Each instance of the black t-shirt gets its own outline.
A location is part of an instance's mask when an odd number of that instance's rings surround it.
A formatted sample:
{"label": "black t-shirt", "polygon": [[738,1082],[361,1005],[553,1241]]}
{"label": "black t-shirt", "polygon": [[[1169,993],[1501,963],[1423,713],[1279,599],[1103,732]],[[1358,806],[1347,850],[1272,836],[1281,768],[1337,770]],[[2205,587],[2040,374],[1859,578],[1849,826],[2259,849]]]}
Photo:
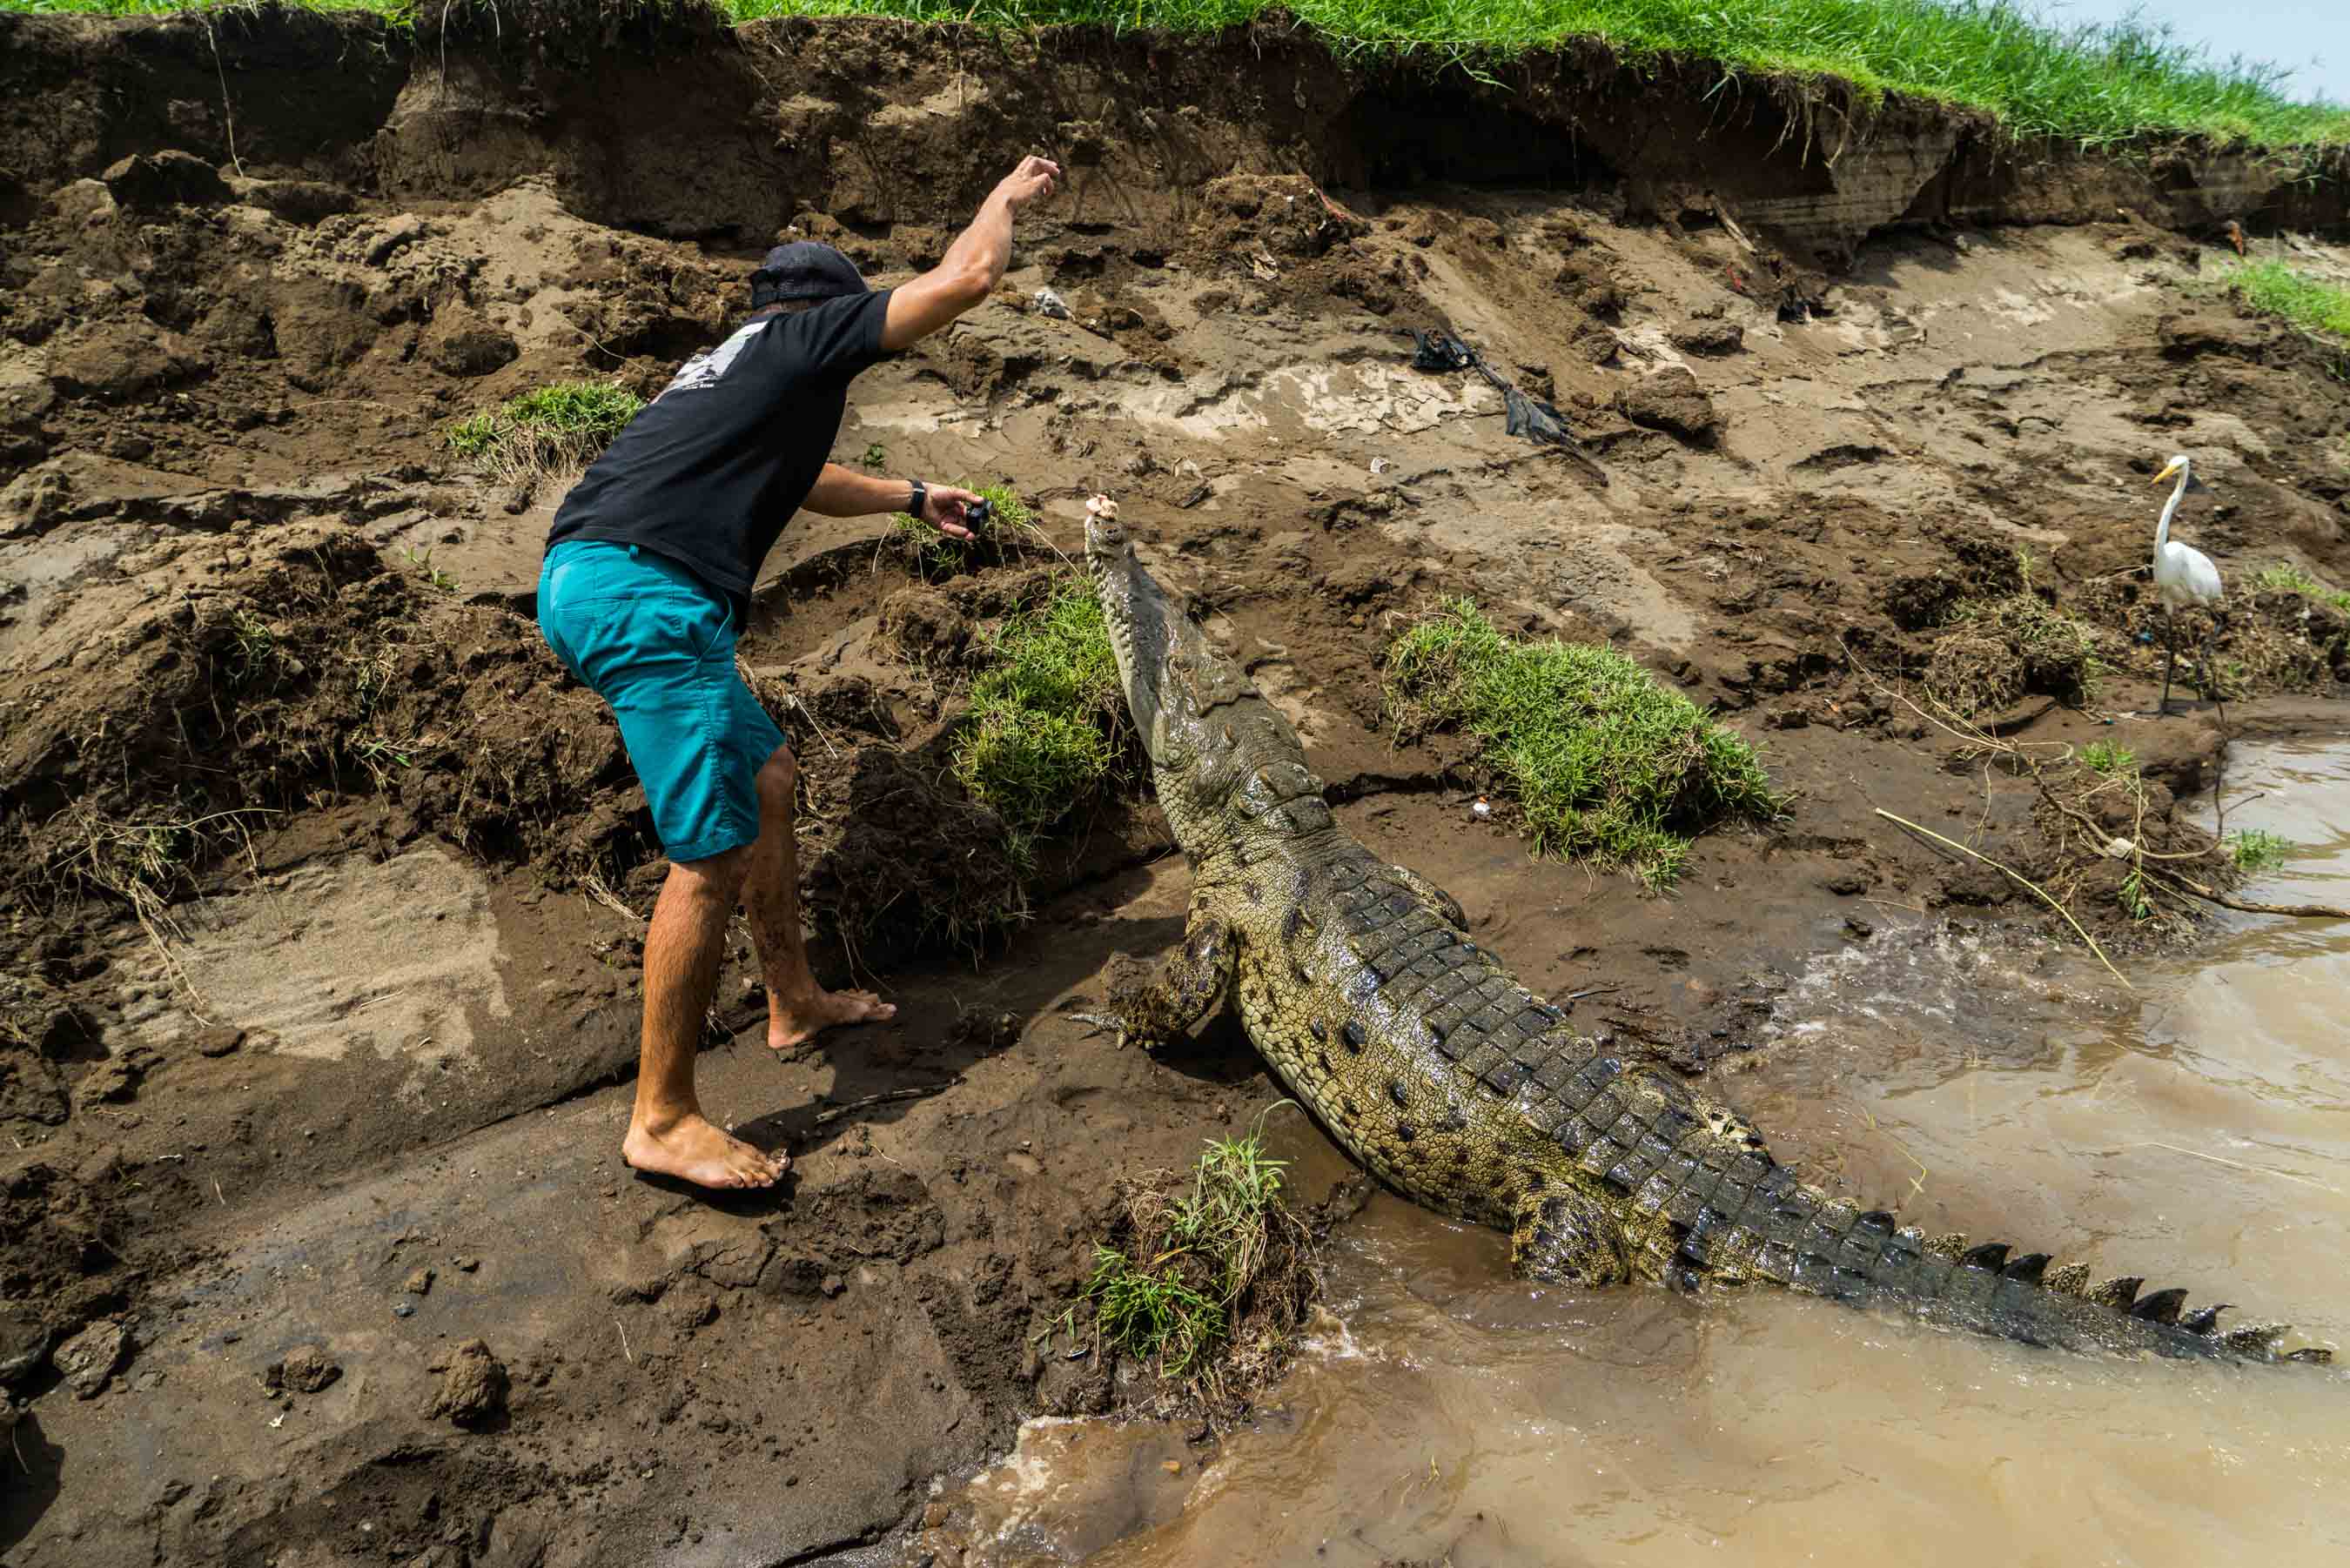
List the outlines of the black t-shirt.
{"label": "black t-shirt", "polygon": [[889,294],[879,292],[824,302],[806,310],[747,323],[715,348],[690,358],[661,394],[637,415],[572,489],[556,511],[547,546],[575,538],[639,545],[681,564],[745,612],[760,563],[817,479],[838,433],[850,379],[887,356],[881,343]]}

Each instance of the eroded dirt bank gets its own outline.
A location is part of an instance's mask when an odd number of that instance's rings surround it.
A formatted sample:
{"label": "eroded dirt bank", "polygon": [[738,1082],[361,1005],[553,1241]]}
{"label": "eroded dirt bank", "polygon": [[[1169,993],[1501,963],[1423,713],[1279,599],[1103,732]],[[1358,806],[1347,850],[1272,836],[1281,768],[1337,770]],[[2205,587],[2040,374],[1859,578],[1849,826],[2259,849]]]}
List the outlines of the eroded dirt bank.
{"label": "eroded dirt bank", "polygon": [[[778,1064],[746,1033],[706,1060],[710,1106],[799,1160],[783,1200],[706,1206],[628,1181],[614,1159],[631,1064],[639,919],[661,871],[608,719],[556,671],[525,618],[551,494],[488,484],[442,451],[445,422],[552,379],[597,374],[649,391],[745,306],[745,261],[788,227],[839,243],[884,281],[931,261],[990,180],[1034,147],[1070,166],[1070,192],[1026,230],[1005,294],[941,341],[860,382],[839,460],[1015,483],[1066,549],[1089,489],[1116,490],[1153,556],[1295,717],[1353,831],[1451,887],[1496,950],[1618,1036],[1729,1080],[1804,958],[1871,937],[1873,900],[1980,920],[2044,919],[2002,877],[1889,832],[1880,805],[2059,885],[2116,947],[2172,938],[2121,913],[2122,866],[2085,855],[2041,799],[1904,703],[1962,683],[2015,738],[2127,745],[2152,782],[2101,826],[2185,848],[2172,799],[2208,782],[2220,739],[2210,711],[2155,724],[2145,559],[2156,467],[2184,450],[2215,490],[2180,524],[2240,584],[2278,561],[2343,586],[2350,393],[2313,349],[2213,293],[2220,223],[2336,272],[2337,254],[2289,231],[2341,224],[2344,189],[2206,151],[2126,164],[2008,149],[1922,109],[1715,99],[1590,58],[1542,63],[1492,87],[1341,70],[1308,43],[1267,32],[1206,45],[795,24],[559,44],[484,29],[412,43],[345,18],[102,24],[5,16],[0,38],[0,808],[6,810],[5,1351],[26,1408],[0,1541],[26,1563],[808,1562],[918,1518],[929,1479],[998,1451],[1022,1415],[1107,1404],[1100,1373],[1032,1347],[1082,1273],[1115,1177],[1247,1123],[1274,1092],[1228,1025],[1159,1062],[1117,1053],[1062,1015],[1178,932],[1188,883],[1147,803],[1108,809],[1054,846],[1024,895],[982,813],[939,783],[958,666],[1033,565],[923,588],[870,524],[802,521],[778,547],[746,659],[802,744],[809,905],[830,966],[879,976],[907,1021]],[[1460,593],[1524,630],[1615,641],[1758,740],[1794,804],[1772,830],[1705,837],[1671,897],[1526,857],[1506,826],[1472,820],[1464,749],[1388,745],[1378,661],[1399,616]],[[2220,646],[2254,695],[2227,710],[2239,732],[2334,729],[2342,618],[2298,595],[2242,596]],[[1406,326],[1443,324],[1569,415],[1609,481],[1506,437],[1498,399],[1470,379],[1413,372]],[[2088,694],[2035,640],[2043,610],[2077,617],[2105,672]],[[951,943],[959,914],[1026,897],[1032,914],[974,962]],[[1979,1229],[2002,1195],[1950,1190],[1919,1222]],[[727,1031],[754,1016],[739,961],[722,996]]]}

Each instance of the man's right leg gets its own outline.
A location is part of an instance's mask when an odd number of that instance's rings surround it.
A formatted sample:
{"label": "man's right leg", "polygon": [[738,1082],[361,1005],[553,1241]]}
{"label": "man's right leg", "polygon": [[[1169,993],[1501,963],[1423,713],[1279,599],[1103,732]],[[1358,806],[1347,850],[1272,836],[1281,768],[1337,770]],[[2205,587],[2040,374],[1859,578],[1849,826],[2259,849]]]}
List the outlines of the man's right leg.
{"label": "man's right leg", "polygon": [[666,1174],[712,1189],[772,1186],[788,1166],[787,1157],[766,1154],[721,1130],[702,1116],[693,1085],[696,1054],[723,959],[728,923],[750,863],[747,846],[691,863],[673,863],[656,904],[644,954],[644,1006],[639,1077],[631,1121],[623,1146],[624,1159],[635,1169]]}

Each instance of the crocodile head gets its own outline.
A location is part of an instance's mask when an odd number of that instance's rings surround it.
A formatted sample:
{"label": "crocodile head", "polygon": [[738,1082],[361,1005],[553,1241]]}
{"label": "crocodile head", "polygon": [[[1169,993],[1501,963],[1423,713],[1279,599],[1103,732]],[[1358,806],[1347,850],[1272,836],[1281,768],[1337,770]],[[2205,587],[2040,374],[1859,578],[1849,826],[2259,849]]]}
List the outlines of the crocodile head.
{"label": "crocodile head", "polygon": [[[1237,663],[1215,648],[1200,627],[1139,562],[1115,515],[1087,519],[1087,565],[1102,609],[1129,711],[1152,763],[1159,799],[1178,841],[1195,859],[1230,842],[1246,822],[1259,831],[1301,832],[1329,822],[1321,800],[1321,783],[1305,769],[1299,740],[1284,717],[1260,695]],[[1308,794],[1312,805],[1287,811],[1275,809]]]}

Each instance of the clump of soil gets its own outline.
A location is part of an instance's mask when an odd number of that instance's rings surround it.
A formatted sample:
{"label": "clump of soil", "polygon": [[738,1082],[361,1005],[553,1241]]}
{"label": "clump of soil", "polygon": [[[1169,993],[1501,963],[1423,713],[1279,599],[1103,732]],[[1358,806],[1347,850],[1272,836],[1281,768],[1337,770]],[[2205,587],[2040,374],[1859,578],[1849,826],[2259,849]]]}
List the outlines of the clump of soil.
{"label": "clump of soil", "polygon": [[859,744],[840,763],[804,768],[803,895],[814,923],[863,963],[880,963],[934,947],[975,950],[1026,914],[1030,906],[1026,886],[1009,852],[1006,827],[996,813],[971,800],[952,779],[948,760],[936,744],[908,753],[889,744]]}
{"label": "clump of soil", "polygon": [[437,1369],[442,1376],[424,1413],[428,1418],[444,1418],[462,1428],[477,1429],[493,1425],[504,1417],[510,1381],[508,1371],[483,1341],[477,1339],[461,1344]]}
{"label": "clump of soil", "polygon": [[343,1369],[317,1344],[294,1346],[281,1360],[270,1366],[264,1376],[264,1386],[271,1392],[289,1391],[313,1395],[323,1391],[341,1376]]}
{"label": "clump of soil", "polygon": [[[40,972],[0,974],[0,1123],[21,1120],[46,1126],[62,1126],[70,1114],[68,1092],[57,1064],[75,1049],[88,1049],[96,1034],[66,990]],[[43,956],[36,952],[26,955],[37,963]]]}
{"label": "clump of soil", "polygon": [[1274,260],[1320,257],[1368,225],[1327,200],[1312,181],[1302,175],[1232,174],[1211,181],[1202,193],[1201,210],[1188,236],[1191,250],[1202,259],[1214,258],[1228,267],[1247,272],[1254,255],[1268,254]]}
{"label": "clump of soil", "polygon": [[1935,641],[1924,680],[1928,691],[1963,718],[2002,713],[2028,694],[2043,694],[2074,706],[2087,701],[2095,691],[2099,660],[2119,646],[2116,639],[2055,609],[2037,594],[2026,589],[1994,600],[1970,602],[1959,612],[1959,625]]}
{"label": "clump of soil", "polygon": [[1605,253],[1596,247],[1585,247],[1569,254],[1552,282],[1557,292],[1589,315],[1607,322],[1618,318],[1627,301],[1624,289]]}
{"label": "clump of soil", "polygon": [[1944,624],[1957,607],[1967,600],[2002,597],[2020,591],[2024,585],[2021,560],[2012,547],[1995,538],[1978,534],[1952,533],[1944,541],[1950,559],[1924,572],[1905,573],[1892,577],[1881,591],[1880,601],[1887,616],[1903,630],[1916,631]]}
{"label": "clump of soil", "polygon": [[628,778],[617,726],[599,702],[568,679],[529,627],[502,608],[458,604],[422,574],[390,570],[358,529],[322,522],[240,527],[223,536],[179,534],[122,558],[117,587],[81,594],[47,630],[90,639],[100,657],[0,676],[0,693],[33,714],[0,744],[0,802],[23,835],[0,886],[38,909],[71,893],[112,896],[140,906],[183,889],[210,859],[278,813],[325,794],[377,795],[396,805],[395,837],[433,828],[490,857],[587,867],[645,857],[644,823],[593,815],[594,797]]}
{"label": "clump of soil", "polygon": [[138,1236],[127,1199],[131,1183],[108,1160],[78,1172],[65,1171],[38,1158],[21,1158],[0,1176],[0,1299],[8,1302],[14,1324],[7,1336],[12,1384],[32,1376],[47,1347],[74,1336],[99,1317],[122,1309],[145,1272],[125,1261],[131,1256],[157,1262],[166,1251],[153,1235]]}
{"label": "clump of soil", "polygon": [[1690,371],[1682,366],[1669,366],[1643,377],[1617,391],[1617,409],[1634,424],[1662,431],[1693,445],[1708,448],[1715,443],[1721,421],[1710,400]]}
{"label": "clump of soil", "polygon": [[1737,323],[1716,318],[1693,320],[1672,331],[1668,339],[1674,347],[1685,352],[1711,358],[1723,357],[1739,351],[1743,346],[1743,328]]}

